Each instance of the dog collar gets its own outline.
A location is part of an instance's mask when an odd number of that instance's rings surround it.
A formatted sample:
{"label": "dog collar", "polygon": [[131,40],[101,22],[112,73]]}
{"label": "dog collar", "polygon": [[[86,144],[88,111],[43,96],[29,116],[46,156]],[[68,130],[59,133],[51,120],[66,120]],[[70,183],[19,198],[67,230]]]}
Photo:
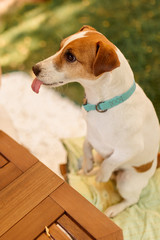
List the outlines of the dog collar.
{"label": "dog collar", "polygon": [[100,102],[97,104],[96,105],[87,103],[87,99],[86,101],[86,105],[85,102],[83,105],[84,109],[88,112],[94,110],[95,110],[102,113],[102,112],[106,112],[107,110],[112,108],[122,103],[128,99],[134,92],[136,88],[136,85],[135,80],[133,84],[129,89],[129,90],[124,93],[123,94],[110,99],[103,102]]}

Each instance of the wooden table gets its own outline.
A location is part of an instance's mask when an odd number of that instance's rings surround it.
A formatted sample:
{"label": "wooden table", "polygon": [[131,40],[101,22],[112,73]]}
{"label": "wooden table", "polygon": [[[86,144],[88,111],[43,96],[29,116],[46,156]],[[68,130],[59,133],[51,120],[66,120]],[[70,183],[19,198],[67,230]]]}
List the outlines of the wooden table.
{"label": "wooden table", "polygon": [[[103,240],[122,240],[123,238],[121,229],[117,226],[108,218],[98,210],[63,180],[39,161],[26,149],[17,143],[3,132],[0,130],[0,240],[30,240],[34,239],[43,240],[53,239],[60,240],[67,240],[71,239],[86,240],[96,239]],[[47,226],[53,238],[49,238],[44,231],[45,226]]]}

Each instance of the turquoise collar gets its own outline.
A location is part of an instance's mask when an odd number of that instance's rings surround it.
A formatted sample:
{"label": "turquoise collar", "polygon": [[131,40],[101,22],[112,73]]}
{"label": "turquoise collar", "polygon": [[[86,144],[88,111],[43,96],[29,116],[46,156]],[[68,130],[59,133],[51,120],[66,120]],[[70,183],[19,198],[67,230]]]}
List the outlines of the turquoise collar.
{"label": "turquoise collar", "polygon": [[83,104],[84,109],[88,112],[93,110],[97,110],[99,112],[104,112],[122,103],[128,99],[134,92],[136,88],[136,85],[135,80],[133,84],[130,88],[130,89],[121,95],[115,97],[110,99],[103,102],[100,102],[97,104],[96,105],[87,103],[85,104]]}

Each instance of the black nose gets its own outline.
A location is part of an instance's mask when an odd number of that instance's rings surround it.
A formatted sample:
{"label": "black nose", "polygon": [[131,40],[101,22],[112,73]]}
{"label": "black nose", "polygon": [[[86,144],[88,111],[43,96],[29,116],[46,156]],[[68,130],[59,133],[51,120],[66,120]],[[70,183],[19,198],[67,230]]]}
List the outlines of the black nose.
{"label": "black nose", "polygon": [[32,69],[35,75],[38,76],[41,71],[41,69],[39,65],[37,64],[33,66]]}

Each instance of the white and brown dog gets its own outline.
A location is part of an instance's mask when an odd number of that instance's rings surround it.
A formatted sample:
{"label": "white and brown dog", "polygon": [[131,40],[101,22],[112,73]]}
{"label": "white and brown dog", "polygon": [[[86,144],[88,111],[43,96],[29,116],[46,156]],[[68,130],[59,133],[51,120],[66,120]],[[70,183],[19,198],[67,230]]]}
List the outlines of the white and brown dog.
{"label": "white and brown dog", "polygon": [[53,87],[57,87],[70,82],[78,82],[84,87],[88,104],[83,106],[86,110],[87,134],[84,146],[84,156],[83,169],[84,173],[91,171],[93,167],[92,149],[94,148],[104,159],[97,174],[97,181],[107,182],[114,172],[120,170],[116,177],[118,191],[122,195],[123,201],[106,209],[106,215],[112,217],[116,215],[127,207],[138,201],[142,190],[147,184],[149,180],[154,173],[157,165],[157,155],[159,147],[160,135],[159,123],[153,106],[151,102],[146,96],[140,86],[134,82],[134,76],[128,62],[118,48],[113,44],[103,35],[90,26],[83,26],[79,32],[65,39],[61,43],[60,50],[54,55],[36,64],[33,68],[36,77],[32,84],[32,89],[38,93],[41,84]]}

